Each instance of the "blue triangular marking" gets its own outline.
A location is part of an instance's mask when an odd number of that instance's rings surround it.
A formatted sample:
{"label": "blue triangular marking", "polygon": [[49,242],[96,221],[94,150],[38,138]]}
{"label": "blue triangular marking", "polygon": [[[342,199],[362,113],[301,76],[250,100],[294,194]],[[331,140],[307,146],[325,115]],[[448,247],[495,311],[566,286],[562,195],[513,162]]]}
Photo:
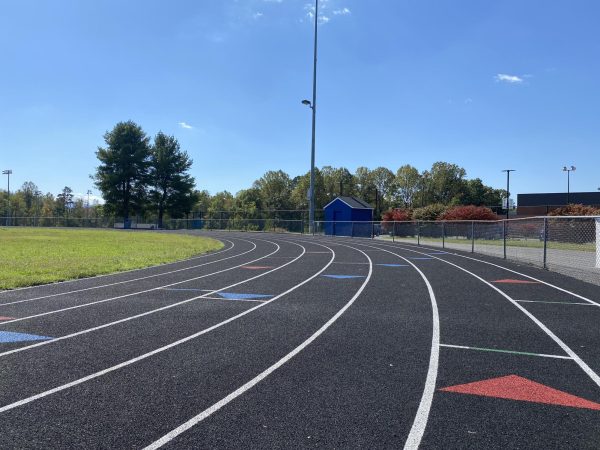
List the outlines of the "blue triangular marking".
{"label": "blue triangular marking", "polygon": [[376,264],[377,266],[392,267],[408,267],[408,265],[404,264]]}
{"label": "blue triangular marking", "polygon": [[0,343],[20,342],[25,341],[48,340],[53,338],[50,337],[42,336],[30,334],[21,333],[4,331],[0,331]]}
{"label": "blue triangular marking", "polygon": [[272,295],[253,294],[235,293],[228,293],[220,292],[222,293],[218,293],[218,295],[225,299],[232,300],[239,300],[237,299],[244,300],[259,299],[272,297]]}
{"label": "blue triangular marking", "polygon": [[321,275],[324,277],[335,279],[349,279],[360,278],[364,278],[364,276],[345,275]]}

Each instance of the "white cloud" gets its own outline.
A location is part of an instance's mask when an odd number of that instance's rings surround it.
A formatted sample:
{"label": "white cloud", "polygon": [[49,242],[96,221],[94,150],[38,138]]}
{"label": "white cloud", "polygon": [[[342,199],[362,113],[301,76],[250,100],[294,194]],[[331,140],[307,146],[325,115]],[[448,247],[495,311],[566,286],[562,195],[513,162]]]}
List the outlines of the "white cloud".
{"label": "white cloud", "polygon": [[263,17],[265,15],[261,12],[256,12],[252,15],[253,19],[257,20]]}
{"label": "white cloud", "polygon": [[181,128],[188,129],[193,129],[193,126],[190,125],[185,122],[180,122],[178,123]]}
{"label": "white cloud", "polygon": [[[339,0],[321,0],[319,11],[319,24],[325,24],[330,22],[333,16],[343,16],[351,14],[351,10],[346,7],[338,7],[334,10],[333,7],[335,3],[340,3]],[[304,7],[305,13],[305,18],[308,18],[310,22],[314,22],[315,11],[315,7],[314,3],[305,3]]]}
{"label": "white cloud", "polygon": [[497,82],[502,82],[510,84],[519,84],[523,82],[525,80],[521,77],[516,75],[502,74],[498,74],[494,77]]}
{"label": "white cloud", "polygon": [[344,8],[336,10],[335,9],[332,13],[335,15],[347,15],[351,14],[351,12],[349,8],[345,7]]}

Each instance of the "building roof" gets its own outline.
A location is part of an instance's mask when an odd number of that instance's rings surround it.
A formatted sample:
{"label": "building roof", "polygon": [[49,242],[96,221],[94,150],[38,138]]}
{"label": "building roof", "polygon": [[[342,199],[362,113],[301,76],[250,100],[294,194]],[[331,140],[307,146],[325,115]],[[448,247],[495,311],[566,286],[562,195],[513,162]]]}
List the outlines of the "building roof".
{"label": "building roof", "polygon": [[[567,204],[567,192],[562,192],[558,193],[535,193],[517,194],[517,203],[519,207],[530,206],[562,206]],[[569,198],[569,203],[589,205],[600,205],[600,192],[593,192],[570,192],[568,196]]]}
{"label": "building roof", "polygon": [[323,209],[325,209],[333,203],[338,200],[342,201],[344,203],[350,207],[354,209],[368,209],[373,210],[373,207],[363,200],[359,199],[355,197],[347,196],[342,196],[336,198],[326,205]]}

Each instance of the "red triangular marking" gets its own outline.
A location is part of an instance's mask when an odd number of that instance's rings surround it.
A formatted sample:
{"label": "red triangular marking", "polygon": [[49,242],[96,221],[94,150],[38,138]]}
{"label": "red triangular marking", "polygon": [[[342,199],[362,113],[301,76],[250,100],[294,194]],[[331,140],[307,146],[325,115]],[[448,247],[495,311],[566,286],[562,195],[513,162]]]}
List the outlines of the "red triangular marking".
{"label": "red triangular marking", "polygon": [[443,388],[442,391],[507,399],[580,408],[596,410],[600,410],[600,404],[566,393],[516,375],[511,375],[502,377]]}
{"label": "red triangular marking", "polygon": [[15,319],[11,317],[0,316],[0,321],[3,321]]}
{"label": "red triangular marking", "polygon": [[249,270],[258,270],[271,269],[274,267],[270,266],[244,266],[241,268]]}
{"label": "red triangular marking", "polygon": [[492,281],[493,283],[497,283],[516,284],[538,284],[538,282],[534,281],[525,280],[507,279],[503,279],[499,280]]}

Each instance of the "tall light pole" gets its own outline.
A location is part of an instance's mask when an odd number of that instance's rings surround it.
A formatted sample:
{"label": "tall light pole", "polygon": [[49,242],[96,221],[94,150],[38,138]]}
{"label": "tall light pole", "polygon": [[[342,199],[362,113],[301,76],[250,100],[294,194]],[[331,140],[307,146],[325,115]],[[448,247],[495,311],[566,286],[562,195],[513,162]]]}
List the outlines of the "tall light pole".
{"label": "tall light pole", "polygon": [[2,174],[7,175],[8,181],[8,186],[7,190],[8,196],[7,195],[8,205],[8,210],[7,225],[10,225],[11,214],[10,201],[10,175],[14,172],[10,169],[2,170]]}
{"label": "tall light pole", "polygon": [[314,29],[314,53],[313,76],[313,91],[312,102],[303,99],[302,104],[309,106],[312,110],[312,131],[311,154],[310,186],[309,191],[309,228],[311,233],[314,233],[315,205],[314,191],[315,187],[315,153],[316,131],[316,104],[317,82],[317,66],[318,34],[319,0],[315,0]]}
{"label": "tall light pole", "polygon": [[564,172],[567,172],[568,177],[567,196],[567,206],[570,202],[570,172],[576,170],[576,167],[574,166],[570,166],[570,168],[566,166],[564,166],[563,169]]}
{"label": "tall light pole", "polygon": [[510,197],[510,172],[517,171],[514,169],[506,169],[501,171],[507,173],[507,179],[506,200],[506,219],[509,219],[510,201],[509,203]]}

